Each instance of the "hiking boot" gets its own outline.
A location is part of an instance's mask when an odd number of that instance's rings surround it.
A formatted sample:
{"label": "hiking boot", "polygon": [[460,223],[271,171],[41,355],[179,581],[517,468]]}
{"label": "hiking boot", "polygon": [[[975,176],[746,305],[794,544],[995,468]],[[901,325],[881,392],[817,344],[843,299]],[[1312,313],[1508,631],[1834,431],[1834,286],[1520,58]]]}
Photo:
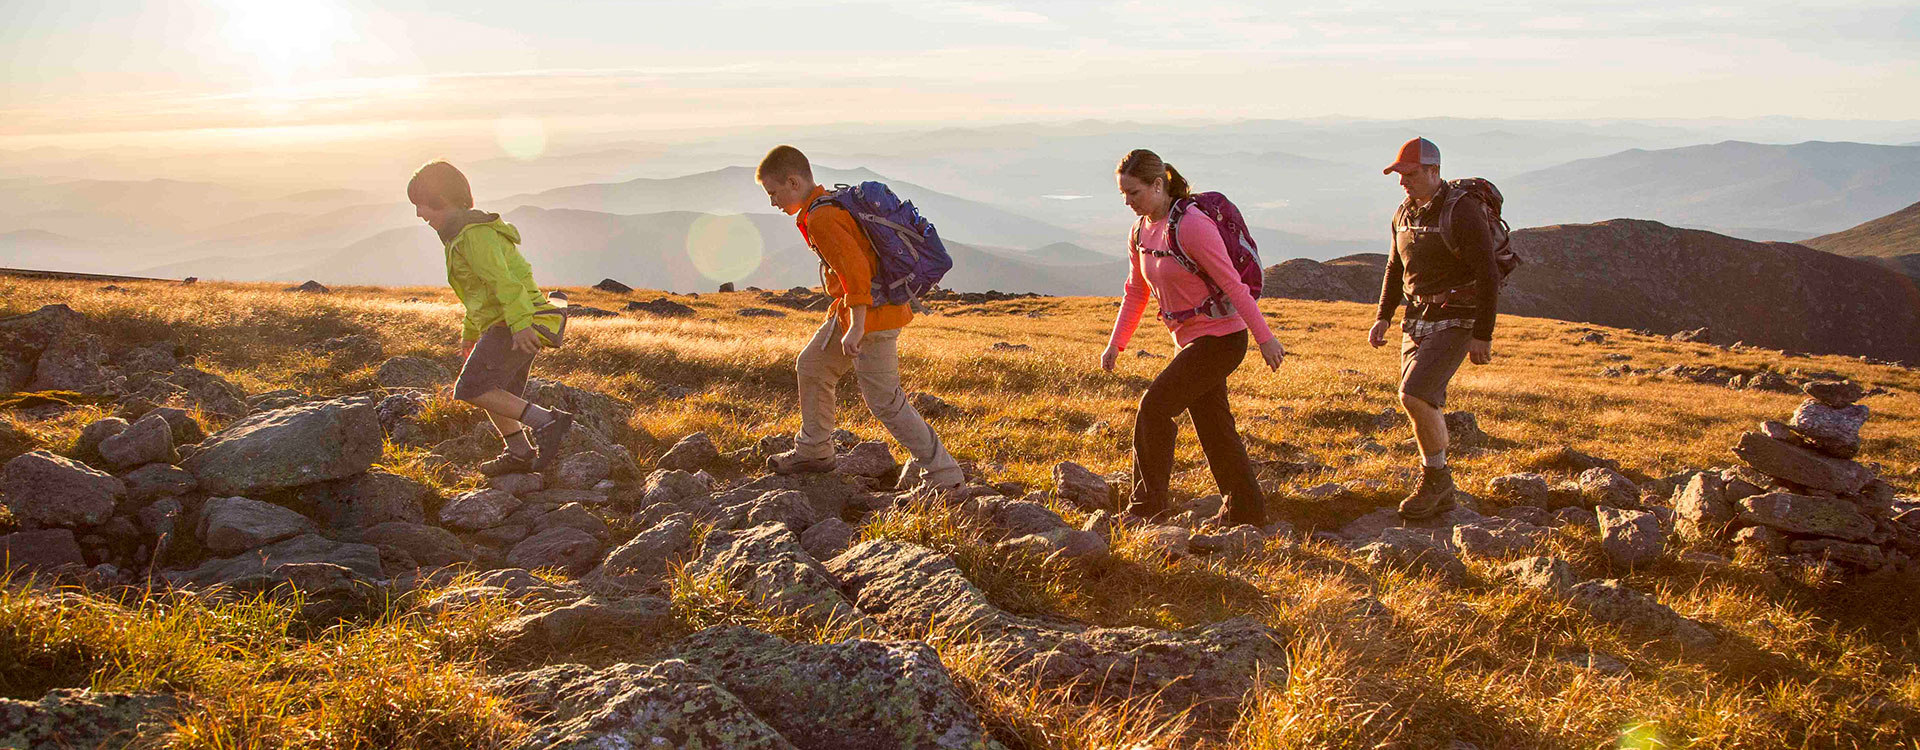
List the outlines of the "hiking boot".
{"label": "hiking boot", "polygon": [[574,417],[571,413],[552,408],[550,412],[552,418],[549,423],[532,431],[532,436],[537,452],[532,468],[536,471],[544,471],[558,459],[566,438],[574,422]]}
{"label": "hiking boot", "polygon": [[1423,467],[1421,480],[1413,492],[1401,502],[1398,509],[1399,515],[1408,520],[1423,520],[1437,516],[1455,508],[1455,486],[1449,466]]}
{"label": "hiking boot", "polygon": [[769,456],[766,462],[767,469],[777,474],[823,473],[833,471],[837,465],[837,456],[830,456],[823,458],[805,458],[796,449]]}
{"label": "hiking boot", "polygon": [[536,454],[517,454],[511,448],[507,448],[494,458],[483,462],[477,466],[479,472],[484,476],[491,477],[509,474],[532,473]]}

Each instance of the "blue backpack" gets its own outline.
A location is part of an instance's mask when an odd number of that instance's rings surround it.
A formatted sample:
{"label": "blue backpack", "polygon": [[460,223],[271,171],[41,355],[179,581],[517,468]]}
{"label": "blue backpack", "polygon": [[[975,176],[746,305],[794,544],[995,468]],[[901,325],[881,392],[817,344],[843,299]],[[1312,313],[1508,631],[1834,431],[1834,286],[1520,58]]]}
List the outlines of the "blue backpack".
{"label": "blue backpack", "polygon": [[868,238],[880,261],[872,282],[872,296],[877,304],[906,304],[923,295],[941,280],[952,267],[952,260],[932,224],[922,217],[910,201],[902,202],[883,182],[869,181],[853,186],[841,184],[812,203],[807,210],[826,205],[838,206],[850,214]]}

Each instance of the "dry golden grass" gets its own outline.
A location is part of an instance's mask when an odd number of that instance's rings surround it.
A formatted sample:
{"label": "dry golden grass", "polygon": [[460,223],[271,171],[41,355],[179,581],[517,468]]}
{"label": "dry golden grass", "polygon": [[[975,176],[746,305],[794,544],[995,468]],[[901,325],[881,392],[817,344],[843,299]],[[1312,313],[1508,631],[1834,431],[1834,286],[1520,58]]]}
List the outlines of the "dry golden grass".
{"label": "dry golden grass", "polygon": [[[1080,564],[998,555],[978,524],[931,504],[892,511],[862,533],[928,544],[949,553],[1000,607],[1103,625],[1191,626],[1241,614],[1259,618],[1287,636],[1291,662],[1253,695],[1229,735],[1200,736],[1137,703],[1088,707],[1001,678],[950,647],[941,652],[1000,737],[1012,747],[1444,747],[1458,739],[1486,748],[1701,747],[1920,747],[1920,609],[1910,591],[1875,587],[1829,588],[1771,576],[1746,563],[1719,569],[1673,560],[1635,571],[1609,570],[1592,534],[1561,535],[1554,548],[1588,576],[1619,577],[1726,636],[1707,653],[1674,652],[1537,594],[1486,582],[1498,561],[1468,560],[1476,582],[1454,589],[1422,576],[1369,571],[1338,545],[1276,543],[1243,559],[1165,561],[1141,552],[1123,533],[1109,559]],[[270,626],[260,604],[130,603],[113,616],[114,628],[45,625],[85,619],[79,600],[12,594],[0,602],[0,645],[46,656],[29,671],[0,670],[0,685],[15,697],[75,679],[103,687],[164,686],[213,699],[243,694],[235,709],[198,715],[178,728],[178,747],[260,746],[234,738],[321,732],[341,743],[291,742],[299,746],[375,746],[383,731],[413,731],[410,747],[496,746],[520,727],[478,691],[457,705],[417,679],[467,686],[495,665],[463,617],[486,622],[505,612],[452,612],[430,623],[392,616],[298,637]],[[1759,421],[1788,415],[1799,398],[1648,378],[1602,379],[1603,355],[1626,354],[1637,368],[1682,363],[1830,371],[1895,392],[1872,400],[1863,456],[1905,485],[1920,462],[1920,373],[1828,356],[1792,359],[1613,332],[1611,344],[1576,344],[1568,322],[1503,318],[1491,366],[1464,368],[1448,408],[1475,412],[1491,445],[1457,451],[1456,471],[1469,491],[1504,473],[1539,467],[1546,449],[1561,445],[1620,461],[1629,472],[1651,477],[1733,461],[1727,446]],[[1172,346],[1149,322],[1135,345],[1162,358],[1124,357],[1116,375],[1096,368],[1114,300],[1077,297],[977,305],[988,314],[922,316],[901,340],[906,387],[943,396],[962,412],[934,422],[949,447],[989,478],[1045,489],[1052,464],[1070,458],[1102,472],[1125,469],[1133,404]],[[377,363],[313,356],[307,344],[357,331],[380,337],[388,355],[424,355],[454,368],[459,309],[446,289],[338,289],[331,295],[291,295],[272,285],[121,284],[127,292],[102,292],[96,283],[0,280],[0,315],[63,301],[131,341],[174,330],[202,367],[255,391],[287,387],[323,394],[370,388]],[[704,429],[724,451],[794,428],[792,357],[819,321],[812,313],[741,319],[734,312],[759,300],[746,293],[674,297],[698,309],[696,320],[576,319],[566,349],[542,357],[535,374],[621,395],[637,404],[632,423],[653,437],[633,446],[644,467],[681,435]],[[1396,351],[1364,346],[1365,305],[1263,301],[1290,356],[1277,374],[1247,362],[1230,382],[1240,425],[1255,459],[1321,460],[1331,471],[1274,488],[1273,505],[1302,527],[1329,528],[1376,507],[1375,502],[1314,503],[1297,492],[1321,481],[1376,480],[1382,502],[1400,488],[1412,459],[1401,422],[1379,430],[1374,416],[1395,407]],[[679,577],[674,608],[689,627],[739,620],[812,641],[847,635],[770,617],[714,582]],[[1190,431],[1177,453],[1175,492],[1193,496],[1214,491]],[[60,450],[96,412],[83,410],[51,421],[10,420]],[[382,463],[453,490],[472,477],[433,472],[418,453],[393,448]],[[882,435],[849,383],[842,398],[844,425],[865,436]],[[1618,658],[1629,671],[1613,677],[1559,659],[1588,649]],[[618,310],[626,297],[570,288],[574,303]],[[462,430],[475,416],[442,402],[430,418]],[[1393,449],[1377,456],[1354,446],[1369,436]],[[410,656],[378,665],[367,655],[382,648]],[[997,340],[1031,345],[1029,351],[992,351]],[[286,696],[302,680],[326,687]],[[354,706],[382,700],[375,717]]]}

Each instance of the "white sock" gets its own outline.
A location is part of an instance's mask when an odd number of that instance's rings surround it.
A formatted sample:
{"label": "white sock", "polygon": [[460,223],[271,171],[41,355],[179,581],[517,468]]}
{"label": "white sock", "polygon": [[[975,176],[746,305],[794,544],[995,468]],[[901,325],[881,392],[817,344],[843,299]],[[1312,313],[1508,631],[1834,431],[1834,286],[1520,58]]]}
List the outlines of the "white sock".
{"label": "white sock", "polygon": [[1446,465],[1446,451],[1444,450],[1437,452],[1423,455],[1424,466],[1432,468],[1444,468]]}

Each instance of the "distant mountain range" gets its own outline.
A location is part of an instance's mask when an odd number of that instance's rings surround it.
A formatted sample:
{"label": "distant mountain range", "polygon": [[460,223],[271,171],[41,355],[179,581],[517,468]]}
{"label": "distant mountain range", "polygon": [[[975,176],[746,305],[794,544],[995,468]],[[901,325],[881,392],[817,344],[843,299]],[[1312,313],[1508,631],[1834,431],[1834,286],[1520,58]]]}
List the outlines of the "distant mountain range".
{"label": "distant mountain range", "polygon": [[1631,150],[1518,175],[1499,184],[1508,199],[1507,218],[1517,226],[1639,218],[1740,233],[1742,229],[1813,234],[1837,231],[1886,214],[1913,202],[1920,193],[1920,147],[1826,142],[1774,145],[1730,141],[1721,143],[1662,150]]}
{"label": "distant mountain range", "polygon": [[[1642,220],[1615,220],[1592,224],[1559,225],[1516,231],[1512,243],[1527,263],[1514,273],[1501,296],[1500,313],[1578,321],[1667,333],[1708,326],[1716,343],[1736,342],[1807,352],[1862,355],[1920,363],[1920,295],[1911,279],[1874,264],[1789,243],[1759,243]],[[1266,285],[1269,296],[1374,302],[1386,256],[1366,255],[1325,263],[1297,260],[1269,268]]]}

